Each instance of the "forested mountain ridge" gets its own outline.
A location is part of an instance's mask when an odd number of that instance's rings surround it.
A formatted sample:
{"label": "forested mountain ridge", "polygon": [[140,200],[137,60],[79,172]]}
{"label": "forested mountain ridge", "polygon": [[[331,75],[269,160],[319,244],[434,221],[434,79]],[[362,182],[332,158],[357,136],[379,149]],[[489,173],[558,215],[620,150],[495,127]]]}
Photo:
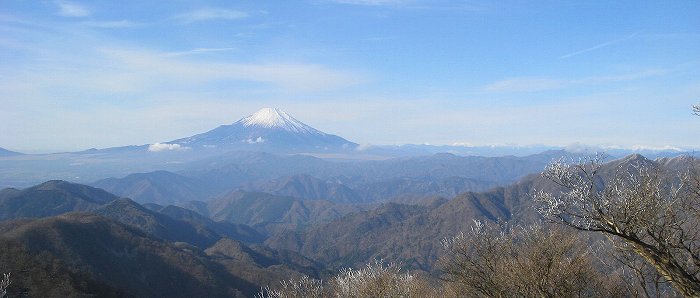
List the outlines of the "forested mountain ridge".
{"label": "forested mountain ridge", "polygon": [[56,180],[52,180],[26,189],[20,190],[10,188],[0,191],[0,220],[24,217],[43,217],[55,215],[73,211],[91,211],[96,209],[100,206],[118,198],[118,197],[101,189],[95,188],[89,186]]}

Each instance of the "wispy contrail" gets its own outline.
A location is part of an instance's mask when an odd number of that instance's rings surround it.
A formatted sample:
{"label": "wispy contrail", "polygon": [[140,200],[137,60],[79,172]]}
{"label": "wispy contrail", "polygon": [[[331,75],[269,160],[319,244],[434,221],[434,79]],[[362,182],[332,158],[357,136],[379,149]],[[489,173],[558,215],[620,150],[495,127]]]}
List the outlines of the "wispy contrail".
{"label": "wispy contrail", "polygon": [[559,59],[564,59],[579,55],[588,52],[592,51],[612,45],[632,38],[636,36],[643,31],[639,31],[619,39],[614,40],[605,42],[594,46],[592,47],[577,51],[567,54],[560,56]]}

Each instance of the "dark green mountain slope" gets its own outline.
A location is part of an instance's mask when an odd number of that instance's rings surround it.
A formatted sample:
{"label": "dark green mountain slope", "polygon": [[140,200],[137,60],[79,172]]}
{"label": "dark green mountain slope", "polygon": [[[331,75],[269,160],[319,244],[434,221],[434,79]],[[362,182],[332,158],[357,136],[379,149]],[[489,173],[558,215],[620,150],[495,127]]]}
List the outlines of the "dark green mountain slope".
{"label": "dark green mountain slope", "polygon": [[93,211],[93,213],[115,220],[121,223],[135,227],[149,234],[169,242],[185,242],[199,247],[203,249],[210,246],[221,238],[219,234],[205,226],[201,225],[194,225],[189,222],[178,220],[165,215],[150,210],[127,198],[123,198],[114,201]]}
{"label": "dark green mountain slope", "polygon": [[315,200],[323,199],[331,202],[344,204],[353,203],[359,203],[363,201],[363,198],[350,188],[342,184],[334,182],[322,180],[307,174],[299,174],[266,181],[262,182],[248,183],[240,187],[241,190],[255,192],[263,192],[281,196],[287,196],[300,199]]}
{"label": "dark green mountain slope", "polygon": [[182,206],[201,213],[216,221],[227,221],[232,223],[249,225],[268,235],[284,230],[296,230],[302,227],[316,223],[327,222],[349,213],[362,210],[360,206],[348,205],[342,205],[323,200],[302,200],[290,197],[277,196],[264,193],[236,191],[204,203],[193,202]]}
{"label": "dark green mountain slope", "polygon": [[[57,216],[38,219],[25,219],[0,222],[0,271],[12,273],[13,283],[8,292],[36,297],[82,297],[86,296],[109,297],[251,297],[264,285],[277,283],[281,280],[306,274],[317,278],[325,273],[322,265],[291,251],[274,250],[261,245],[250,245],[228,238],[219,238],[209,248],[203,249],[184,242],[170,242],[145,232],[138,228],[99,215],[83,213],[70,213]],[[153,219],[135,216],[132,207],[117,209],[113,205],[127,205],[136,204],[123,199],[106,206],[108,210],[125,210],[130,213],[119,220],[129,217],[149,221]]]}
{"label": "dark green mountain slope", "polygon": [[256,230],[249,226],[241,224],[236,224],[225,221],[220,221],[216,222],[194,211],[176,206],[169,205],[158,209],[158,212],[175,219],[187,222],[195,227],[199,230],[209,229],[217,233],[222,236],[248,243],[260,243],[265,240],[265,236],[257,232]]}
{"label": "dark green mountain slope", "polygon": [[[374,210],[351,214],[327,223],[318,224],[301,231],[288,231],[273,236],[265,242],[272,248],[293,250],[318,261],[333,266],[359,266],[378,257],[401,263],[408,267],[431,271],[437,258],[441,253],[440,241],[446,237],[451,237],[469,228],[475,220],[497,221],[502,220],[525,224],[536,222],[540,217],[536,211],[537,203],[532,200],[534,192],[540,190],[550,192],[557,192],[558,186],[537,174],[533,174],[523,178],[519,182],[506,187],[498,187],[485,192],[469,192],[461,194],[449,201],[434,201],[429,204],[410,206],[399,204],[385,204]],[[671,175],[688,166],[687,162],[664,159],[655,162],[647,159],[640,155],[631,155],[624,158],[611,161],[599,169],[602,176],[612,175],[635,164],[644,164],[663,167]]]}
{"label": "dark green mountain slope", "polygon": [[92,183],[93,186],[98,187],[123,197],[127,197],[137,202],[142,203],[173,204],[195,200],[205,200],[211,194],[201,181],[166,171],[155,171],[155,172],[131,174],[122,178],[108,178]]}
{"label": "dark green mountain slope", "polygon": [[[10,229],[5,229],[0,237],[2,243],[16,243],[18,252],[7,256],[3,252],[3,258],[26,258],[8,264],[4,269],[13,273],[13,280],[33,296],[39,297],[53,293],[48,289],[42,289],[41,284],[46,282],[27,275],[49,275],[56,270],[72,279],[54,281],[62,286],[66,283],[73,293],[100,295],[107,293],[114,293],[116,289],[127,296],[150,297],[200,297],[204,296],[223,297],[234,297],[254,292],[258,286],[231,275],[220,265],[207,259],[206,255],[192,246],[170,244],[151,237],[138,230],[97,215],[81,214],[67,214],[59,216],[28,221],[19,224],[7,222],[0,225],[12,225]],[[44,269],[27,272],[26,264],[41,263]],[[80,283],[89,283],[85,287]]]}
{"label": "dark green mountain slope", "polygon": [[369,202],[378,202],[390,200],[401,202],[410,202],[431,196],[439,196],[447,198],[452,198],[461,193],[469,191],[474,192],[486,191],[499,185],[494,182],[489,182],[468,178],[455,176],[444,178],[425,177],[407,178],[399,178],[374,182],[361,185],[356,187],[356,191]]}
{"label": "dark green mountain slope", "polygon": [[436,199],[431,200],[421,205],[408,205],[393,203],[385,204],[374,210],[351,214],[328,223],[316,225],[305,230],[296,232],[288,231],[273,236],[265,242],[272,248],[298,251],[304,255],[334,267],[351,266],[359,266],[376,258],[380,258],[401,263],[410,268],[432,271],[435,262],[441,253],[441,239],[455,235],[471,226],[474,220],[515,220],[521,222],[532,222],[539,219],[530,197],[533,189],[548,189],[554,186],[538,175],[532,175],[511,186],[495,188],[487,192],[478,193],[470,192],[464,193],[449,201]]}
{"label": "dark green mountain slope", "polygon": [[53,180],[23,190],[7,189],[0,191],[0,220],[10,219],[23,217],[32,218],[51,216],[73,211],[89,211],[97,209],[102,205],[116,199],[116,196],[103,190],[79,184],[70,183],[65,181]]}

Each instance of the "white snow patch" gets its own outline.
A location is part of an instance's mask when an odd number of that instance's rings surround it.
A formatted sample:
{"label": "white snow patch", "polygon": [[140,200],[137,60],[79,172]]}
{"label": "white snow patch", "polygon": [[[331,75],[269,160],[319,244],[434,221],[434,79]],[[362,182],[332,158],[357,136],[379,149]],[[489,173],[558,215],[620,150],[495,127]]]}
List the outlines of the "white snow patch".
{"label": "white snow patch", "polygon": [[467,142],[456,142],[452,144],[452,146],[457,147],[473,147],[475,146],[471,143]]}
{"label": "white snow patch", "polygon": [[159,142],[149,145],[148,150],[148,151],[152,152],[171,151],[177,151],[190,149],[190,147],[185,147],[178,144],[158,143]]}
{"label": "white snow patch", "polygon": [[575,142],[568,145],[563,149],[566,151],[572,153],[589,153],[589,154],[597,152],[604,152],[605,150],[604,148],[596,146],[593,146],[587,145],[579,142]]}
{"label": "white snow patch", "polygon": [[672,151],[681,152],[685,151],[685,149],[673,146],[665,145],[667,146],[657,146],[635,145],[631,146],[609,145],[588,145],[577,142],[565,146],[565,150],[574,153],[581,153],[604,152],[607,150],[621,150],[644,151]]}
{"label": "white snow patch", "polygon": [[264,108],[251,115],[238,121],[247,127],[254,126],[266,128],[276,128],[297,133],[308,134],[325,135],[325,134],[309,126],[294,118],[282,110],[275,108]]}
{"label": "white snow patch", "polygon": [[664,146],[652,146],[636,145],[631,147],[631,149],[639,151],[647,150],[652,151],[675,151],[680,152],[685,151],[681,148],[668,145]]}

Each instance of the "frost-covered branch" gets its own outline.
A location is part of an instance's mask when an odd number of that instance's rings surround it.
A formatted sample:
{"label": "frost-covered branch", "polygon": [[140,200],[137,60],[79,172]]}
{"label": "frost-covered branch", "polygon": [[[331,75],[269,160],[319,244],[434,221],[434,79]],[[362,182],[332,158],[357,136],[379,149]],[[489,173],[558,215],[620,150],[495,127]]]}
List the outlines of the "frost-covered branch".
{"label": "frost-covered branch", "polygon": [[316,298],[324,297],[353,298],[368,298],[373,297],[396,298],[428,297],[433,295],[433,291],[425,281],[407,272],[403,273],[399,266],[393,263],[386,264],[380,259],[359,269],[345,268],[329,281],[330,286],[325,287],[323,282],[306,276],[296,279],[282,281],[276,290],[268,286],[264,287],[255,297],[260,298],[299,298],[303,297]]}
{"label": "frost-covered branch", "polygon": [[259,298],[319,298],[324,297],[324,289],[323,282],[305,275],[298,279],[294,279],[284,280],[280,282],[280,289],[273,289],[268,286],[265,287],[254,297]]}
{"label": "frost-covered branch", "polygon": [[382,260],[378,260],[360,269],[342,269],[338,275],[334,278],[335,293],[336,297],[404,297],[408,298],[413,297],[422,297],[427,294],[425,285],[413,275],[407,272],[403,273],[398,265],[393,263],[385,264]]}
{"label": "frost-covered branch", "polygon": [[1,281],[0,279],[0,298],[1,298],[5,297],[7,293],[7,289],[11,283],[11,278],[10,280],[11,273],[3,273],[3,277]]}
{"label": "frost-covered branch", "polygon": [[547,167],[542,175],[561,187],[561,191],[555,193],[539,191],[535,193],[535,198],[540,204],[538,210],[543,217],[549,221],[562,223],[579,230],[601,232],[614,241],[621,241],[625,244],[618,247],[636,254],[656,269],[661,276],[672,283],[681,294],[688,296],[700,296],[700,232],[698,226],[700,219],[697,213],[700,197],[688,187],[693,175],[682,175],[673,179],[650,161],[641,161],[619,166],[604,176],[600,174],[602,161],[594,160],[572,164],[557,161]]}

